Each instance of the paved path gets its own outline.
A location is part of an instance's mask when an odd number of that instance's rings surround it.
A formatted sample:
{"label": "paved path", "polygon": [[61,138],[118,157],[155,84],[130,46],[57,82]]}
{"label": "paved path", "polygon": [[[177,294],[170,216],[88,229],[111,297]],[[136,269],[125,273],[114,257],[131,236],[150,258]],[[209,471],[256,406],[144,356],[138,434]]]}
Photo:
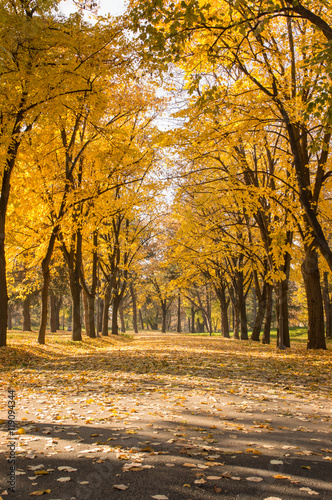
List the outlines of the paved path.
{"label": "paved path", "polygon": [[[95,357],[51,360],[15,370],[16,385],[16,492],[6,495],[9,464],[1,459],[0,472],[0,496],[17,500],[33,498],[33,492],[44,492],[42,497],[48,500],[142,500],[166,498],[170,500],[255,499],[271,499],[294,500],[312,497],[324,500],[332,499],[331,387],[316,393],[310,391],[309,386],[289,387],[285,382],[265,380],[253,370],[242,370],[235,343],[226,344],[215,338],[200,339],[175,335],[140,334],[132,341],[117,344],[112,352],[97,353]],[[8,450],[7,416],[5,409],[1,413],[1,451],[4,457]],[[3,390],[2,397],[6,404],[7,393]],[[277,380],[283,374],[276,371]],[[229,344],[231,351],[224,350]]]}

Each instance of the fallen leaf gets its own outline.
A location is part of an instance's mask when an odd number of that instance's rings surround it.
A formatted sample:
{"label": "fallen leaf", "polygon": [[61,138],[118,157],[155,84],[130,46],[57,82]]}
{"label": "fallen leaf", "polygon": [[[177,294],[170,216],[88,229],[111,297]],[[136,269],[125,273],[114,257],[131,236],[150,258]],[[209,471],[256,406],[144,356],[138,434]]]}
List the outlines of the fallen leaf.
{"label": "fallen leaf", "polygon": [[263,481],[263,478],[259,477],[247,477],[246,480],[253,482],[259,482]]}
{"label": "fallen leaf", "polygon": [[52,491],[49,489],[45,490],[41,490],[35,491],[31,493],[30,492],[30,496],[41,496],[41,495],[50,493]]}
{"label": "fallen leaf", "polygon": [[318,495],[319,493],[315,491],[308,487],[304,487],[300,488],[300,491],[304,491],[308,493],[310,495]]}
{"label": "fallen leaf", "polygon": [[57,481],[60,482],[67,482],[71,480],[71,478],[69,477],[60,477],[62,478],[58,478]]}
{"label": "fallen leaf", "polygon": [[120,490],[127,490],[129,487],[123,484],[119,484],[121,485],[113,485],[113,488]]}
{"label": "fallen leaf", "polygon": [[156,500],[169,500],[168,497],[167,497],[164,495],[155,495],[150,497]]}

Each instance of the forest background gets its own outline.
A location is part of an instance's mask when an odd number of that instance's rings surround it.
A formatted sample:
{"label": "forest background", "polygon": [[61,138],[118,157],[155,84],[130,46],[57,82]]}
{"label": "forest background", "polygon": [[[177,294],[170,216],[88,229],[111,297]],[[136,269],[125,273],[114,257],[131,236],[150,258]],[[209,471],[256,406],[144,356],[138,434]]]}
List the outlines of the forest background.
{"label": "forest background", "polygon": [[270,343],[271,328],[276,328],[278,348],[290,347],[290,327],[303,327],[308,333],[308,349],[326,349],[326,338],[332,337],[331,266],[331,74],[332,2],[262,1],[132,1],[123,17],[99,16],[96,3],[76,2],[76,12],[66,15],[57,10],[58,1],[14,0],[0,2],[1,36],[1,122],[0,275],[0,346],[7,344],[7,330],[39,328],[38,343],[45,344],[47,330],[72,329],[72,341],[81,341],[83,329],[90,338],[118,333],[138,329],[219,333],[226,337]]}

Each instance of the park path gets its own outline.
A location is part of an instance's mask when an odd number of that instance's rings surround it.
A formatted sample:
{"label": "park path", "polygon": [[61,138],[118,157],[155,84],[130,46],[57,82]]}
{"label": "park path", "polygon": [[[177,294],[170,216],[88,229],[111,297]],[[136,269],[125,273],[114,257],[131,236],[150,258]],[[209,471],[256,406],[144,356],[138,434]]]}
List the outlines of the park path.
{"label": "park path", "polygon": [[[15,500],[27,499],[39,495],[52,500],[163,499],[210,500],[222,497],[230,499],[275,499],[290,500],[314,497],[326,500],[332,498],[331,382],[329,373],[322,372],[322,368],[330,369],[331,353],[305,353],[300,347],[292,352],[278,353],[273,346],[261,346],[224,339],[144,332],[130,338],[88,340],[79,347],[63,336],[51,345],[32,349],[28,363],[11,368],[4,376],[5,387],[10,386],[16,390],[16,485]],[[1,414],[1,452],[6,455],[8,439],[6,410],[4,404]],[[8,464],[2,460],[0,472],[0,495],[6,500]],[[5,403],[7,395],[4,389],[1,396]]]}

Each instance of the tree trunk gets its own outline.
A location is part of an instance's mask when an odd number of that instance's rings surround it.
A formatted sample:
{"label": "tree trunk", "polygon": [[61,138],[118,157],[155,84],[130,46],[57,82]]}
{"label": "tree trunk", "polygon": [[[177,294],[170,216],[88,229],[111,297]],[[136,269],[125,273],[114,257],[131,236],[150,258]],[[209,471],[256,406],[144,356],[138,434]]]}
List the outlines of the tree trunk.
{"label": "tree trunk", "polygon": [[132,300],[132,307],[133,323],[133,327],[134,333],[138,333],[137,311],[137,304],[136,295],[133,283],[131,281],[129,287]]}
{"label": "tree trunk", "polygon": [[5,241],[5,213],[4,215],[0,209],[0,305],[1,303],[0,312],[0,346],[6,346],[7,340],[7,325],[8,303],[6,271],[5,246],[4,239]]}
{"label": "tree trunk", "polygon": [[24,299],[23,304],[23,331],[31,331],[31,318],[30,314],[31,296],[29,295]]}
{"label": "tree trunk", "polygon": [[56,324],[56,297],[53,291],[50,291],[50,331],[53,333],[57,331]]}
{"label": "tree trunk", "polygon": [[103,311],[102,330],[102,335],[104,336],[108,336],[108,325],[109,317],[110,297],[110,290],[108,286],[105,293],[105,296],[103,302]]}
{"label": "tree trunk", "polygon": [[55,324],[56,330],[60,330],[60,314],[62,302],[62,297],[56,297],[55,310]]}
{"label": "tree trunk", "polygon": [[191,333],[195,333],[195,308],[192,304],[191,309]]}
{"label": "tree trunk", "polygon": [[323,283],[323,298],[325,315],[326,335],[327,339],[332,337],[332,311],[331,302],[329,294],[328,272],[324,272]]}
{"label": "tree trunk", "polygon": [[204,333],[204,321],[200,322],[199,317],[197,320],[197,327],[196,329],[197,333]]}
{"label": "tree trunk", "polygon": [[177,333],[181,333],[182,332],[181,325],[181,298],[180,291],[178,295],[177,314],[177,327],[176,331]]}
{"label": "tree trunk", "polygon": [[119,307],[119,313],[121,329],[121,333],[125,333],[126,331],[124,317],[124,312],[123,307],[121,304]]}
{"label": "tree trunk", "polygon": [[281,282],[277,283],[275,287],[276,303],[276,314],[278,323],[277,330],[277,346],[281,348],[285,347],[288,348],[290,347],[289,320],[288,319],[288,280],[287,278]]}
{"label": "tree trunk", "polygon": [[139,309],[139,315],[141,323],[142,330],[144,330],[144,324],[142,314],[141,309]]}
{"label": "tree trunk", "polygon": [[162,324],[161,331],[162,333],[166,333],[166,328],[167,312],[166,301],[161,301],[162,317]]}
{"label": "tree trunk", "polygon": [[44,259],[42,263],[43,283],[41,294],[41,319],[38,338],[38,343],[44,345],[45,341],[47,323],[48,305],[48,292],[51,279],[49,267],[48,263]]}
{"label": "tree trunk", "polygon": [[273,289],[271,284],[270,283],[266,283],[266,307],[265,320],[263,336],[262,341],[263,344],[270,344],[270,334],[271,328],[272,314],[273,308],[272,297],[272,293]]}
{"label": "tree trunk", "polygon": [[97,323],[98,323],[97,328],[98,328],[97,333],[102,332],[103,318],[104,306],[104,302],[99,296],[98,301],[99,313]]}
{"label": "tree trunk", "polygon": [[302,264],[301,268],[306,292],[308,309],[308,336],[307,349],[326,349],[324,330],[324,314],[320,280],[320,276],[318,264],[318,255],[316,249],[307,247],[305,250],[305,259]]}
{"label": "tree trunk", "polygon": [[88,302],[88,298],[87,294],[83,288],[83,300],[84,312],[84,316],[85,332],[88,337],[90,337],[90,324],[89,317]]}
{"label": "tree trunk", "polygon": [[82,341],[81,320],[81,287],[79,279],[79,276],[75,275],[78,273],[74,273],[70,280],[71,281],[70,285],[72,298],[72,341]]}
{"label": "tree trunk", "polygon": [[237,300],[233,308],[233,319],[234,329],[233,327],[234,337],[236,339],[240,339],[240,333],[239,335],[240,327],[240,312],[238,302]]}
{"label": "tree trunk", "polygon": [[[0,305],[0,346],[6,346],[7,340],[7,327],[8,305],[7,283],[6,272],[5,241],[5,230],[6,216],[10,190],[10,179],[12,171],[14,167],[19,145],[19,141],[12,135],[12,140],[6,152],[7,154],[7,160],[3,170],[0,201]],[[20,132],[20,124],[23,119],[23,114],[20,118],[21,112],[18,112],[16,119],[15,131]]]}
{"label": "tree trunk", "polygon": [[229,303],[226,299],[225,287],[223,286],[219,286],[215,288],[218,299],[220,304],[221,322],[221,333],[224,338],[230,338],[229,330],[228,313],[228,307]]}
{"label": "tree trunk", "polygon": [[211,302],[211,297],[210,288],[208,284],[207,284],[205,288],[206,290],[206,315],[204,315],[206,319],[205,320],[206,326],[210,336],[212,335],[212,321]]}
{"label": "tree trunk", "polygon": [[246,306],[244,294],[243,271],[238,271],[238,298],[240,318],[241,338],[241,340],[248,340],[248,330],[247,323]]}
{"label": "tree trunk", "polygon": [[95,297],[93,294],[92,296],[88,295],[87,297],[88,313],[88,319],[89,327],[88,329],[90,338],[96,338],[95,317]]}
{"label": "tree trunk", "polygon": [[253,329],[251,337],[251,340],[259,342],[260,340],[260,336],[261,328],[263,323],[266,307],[266,299],[267,285],[264,281],[263,288],[260,298],[257,297],[258,301],[258,309],[256,305],[256,314],[254,322]]}
{"label": "tree trunk", "polygon": [[46,329],[47,325],[48,305],[48,295],[49,287],[51,279],[49,266],[50,264],[56,239],[56,233],[54,229],[51,235],[46,254],[42,262],[41,267],[42,267],[43,283],[41,294],[41,317],[38,338],[38,343],[45,344]]}
{"label": "tree trunk", "polygon": [[111,334],[113,335],[117,335],[119,334],[118,329],[118,312],[121,300],[120,298],[120,301],[117,295],[115,295],[113,299],[112,310],[112,327]]}

